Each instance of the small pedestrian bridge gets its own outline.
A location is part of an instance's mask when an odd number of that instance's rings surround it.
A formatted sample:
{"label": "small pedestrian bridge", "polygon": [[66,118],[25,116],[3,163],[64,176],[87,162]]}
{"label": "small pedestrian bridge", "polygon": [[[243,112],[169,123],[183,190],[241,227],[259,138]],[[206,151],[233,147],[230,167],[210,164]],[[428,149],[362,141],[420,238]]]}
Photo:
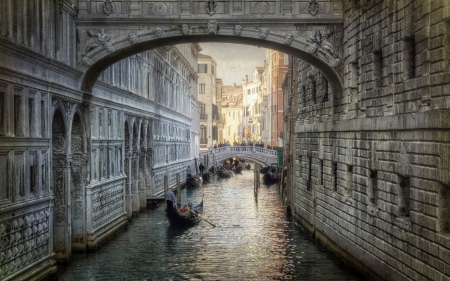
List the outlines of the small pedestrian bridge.
{"label": "small pedestrian bridge", "polygon": [[212,167],[216,162],[235,157],[239,158],[243,158],[247,160],[259,163],[268,165],[271,163],[277,163],[278,155],[276,150],[269,149],[253,146],[227,146],[200,152],[200,157],[199,161],[208,169]]}

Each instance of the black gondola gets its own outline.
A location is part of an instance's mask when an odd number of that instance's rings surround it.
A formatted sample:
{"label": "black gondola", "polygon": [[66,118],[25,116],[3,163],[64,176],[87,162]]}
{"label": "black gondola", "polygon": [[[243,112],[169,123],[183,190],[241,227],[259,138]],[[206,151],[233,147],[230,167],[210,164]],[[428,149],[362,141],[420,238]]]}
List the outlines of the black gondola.
{"label": "black gondola", "polygon": [[231,174],[232,172],[222,169],[220,170],[219,170],[215,173],[221,178],[230,178],[231,176]]}
{"label": "black gondola", "polygon": [[274,172],[268,172],[264,174],[263,177],[264,184],[269,185],[277,183],[279,179],[278,174]]}
{"label": "black gondola", "polygon": [[267,173],[270,167],[269,165],[264,167],[263,166],[260,170],[260,173],[264,173],[263,174]]}
{"label": "black gondola", "polygon": [[166,216],[171,226],[178,227],[187,227],[192,226],[198,223],[201,219],[199,215],[201,215],[203,211],[203,200],[201,203],[194,207],[195,213],[195,215],[192,211],[180,209],[176,209],[176,211],[171,213],[166,212]]}
{"label": "black gondola", "polygon": [[233,168],[233,172],[239,174],[242,172],[243,168],[241,165],[238,165]]}
{"label": "black gondola", "polygon": [[197,187],[201,185],[203,181],[202,177],[195,175],[191,175],[191,177],[187,177],[186,180],[186,186],[189,187]]}

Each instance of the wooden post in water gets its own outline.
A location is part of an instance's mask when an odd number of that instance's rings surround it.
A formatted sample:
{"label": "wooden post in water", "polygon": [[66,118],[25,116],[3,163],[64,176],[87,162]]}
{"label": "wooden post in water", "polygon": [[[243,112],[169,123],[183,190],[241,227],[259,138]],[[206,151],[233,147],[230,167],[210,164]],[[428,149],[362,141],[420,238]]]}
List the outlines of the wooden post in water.
{"label": "wooden post in water", "polygon": [[165,210],[169,209],[168,208],[166,199],[168,190],[168,175],[164,175],[164,200]]}
{"label": "wooden post in water", "polygon": [[255,164],[254,173],[254,191],[257,193],[260,185],[260,164],[258,163]]}
{"label": "wooden post in water", "polygon": [[180,179],[180,175],[178,172],[176,175],[176,181],[177,187],[176,185],[177,193],[177,206],[180,206],[181,208],[181,190]]}

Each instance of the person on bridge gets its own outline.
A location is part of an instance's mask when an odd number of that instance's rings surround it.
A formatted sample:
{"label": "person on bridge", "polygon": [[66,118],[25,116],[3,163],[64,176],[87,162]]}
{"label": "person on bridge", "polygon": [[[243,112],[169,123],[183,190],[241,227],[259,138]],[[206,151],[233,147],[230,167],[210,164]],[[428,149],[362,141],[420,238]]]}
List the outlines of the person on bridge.
{"label": "person on bridge", "polygon": [[172,188],[173,189],[169,189],[166,194],[166,202],[167,208],[166,212],[169,214],[171,214],[175,212],[176,210],[175,204],[174,203],[176,199],[175,198],[174,189]]}
{"label": "person on bridge", "polygon": [[204,173],[205,168],[201,162],[199,166],[200,174],[203,175]]}

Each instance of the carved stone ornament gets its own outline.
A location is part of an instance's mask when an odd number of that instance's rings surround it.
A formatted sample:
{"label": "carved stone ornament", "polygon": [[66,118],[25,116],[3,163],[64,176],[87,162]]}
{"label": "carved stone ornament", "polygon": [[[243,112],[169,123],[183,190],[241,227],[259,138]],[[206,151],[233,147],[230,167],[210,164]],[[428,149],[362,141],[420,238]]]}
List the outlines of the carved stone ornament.
{"label": "carved stone ornament", "polygon": [[324,31],[316,30],[314,35],[311,35],[310,38],[311,44],[304,49],[309,53],[315,53],[319,51],[325,55],[328,58],[330,67],[337,67],[341,62],[341,61],[337,54],[336,48],[332,42],[331,44],[330,37],[334,34],[334,30],[325,30]]}
{"label": "carved stone ornament", "polygon": [[181,27],[181,31],[183,35],[190,35],[190,29],[188,24],[182,24]]}
{"label": "carved stone ornament", "polygon": [[164,30],[160,27],[156,27],[154,31],[154,35],[156,38],[160,38],[164,37],[165,33]]}
{"label": "carved stone ornament", "polygon": [[218,4],[213,0],[208,0],[206,4],[205,3],[206,12],[211,16],[215,14],[218,8]]}
{"label": "carved stone ornament", "polygon": [[133,33],[132,33],[128,35],[128,40],[132,43],[130,44],[135,44],[139,42],[139,36],[137,34]]}
{"label": "carved stone ornament", "polygon": [[208,21],[207,24],[207,28],[206,33],[209,35],[216,35],[218,31],[218,26],[216,21]]}
{"label": "carved stone ornament", "polygon": [[[114,47],[110,41],[111,41],[111,37],[105,33],[103,28],[100,33],[95,34],[94,32],[88,31],[88,33],[91,37],[88,41],[82,53],[83,57],[85,57],[86,53],[90,51],[90,50],[99,46],[102,45],[107,51],[109,53],[113,52],[115,50]],[[85,61],[83,58],[83,62]]]}
{"label": "carved stone ornament", "polygon": [[284,44],[287,45],[291,45],[291,44],[293,40],[294,39],[292,34],[290,33],[286,34],[286,35],[284,39]]}
{"label": "carved stone ornament", "polygon": [[236,36],[240,36],[242,32],[243,28],[241,25],[235,25],[234,28],[234,33]]}
{"label": "carved stone ornament", "polygon": [[256,4],[256,11],[261,14],[265,14],[269,11],[270,7],[270,5],[266,2],[260,2]]}
{"label": "carved stone ornament", "polygon": [[114,13],[114,12],[116,8],[115,4],[110,0],[107,0],[103,2],[103,12],[109,16],[110,16],[110,14]]}
{"label": "carved stone ornament", "polygon": [[266,39],[269,33],[269,29],[267,28],[260,28],[260,38],[262,39]]}
{"label": "carved stone ornament", "polygon": [[319,2],[318,4],[317,0],[310,0],[307,6],[308,13],[312,15],[313,16],[314,16],[318,13],[319,9]]}
{"label": "carved stone ornament", "polygon": [[89,57],[85,56],[82,58],[82,63],[87,66],[92,66],[94,62]]}

